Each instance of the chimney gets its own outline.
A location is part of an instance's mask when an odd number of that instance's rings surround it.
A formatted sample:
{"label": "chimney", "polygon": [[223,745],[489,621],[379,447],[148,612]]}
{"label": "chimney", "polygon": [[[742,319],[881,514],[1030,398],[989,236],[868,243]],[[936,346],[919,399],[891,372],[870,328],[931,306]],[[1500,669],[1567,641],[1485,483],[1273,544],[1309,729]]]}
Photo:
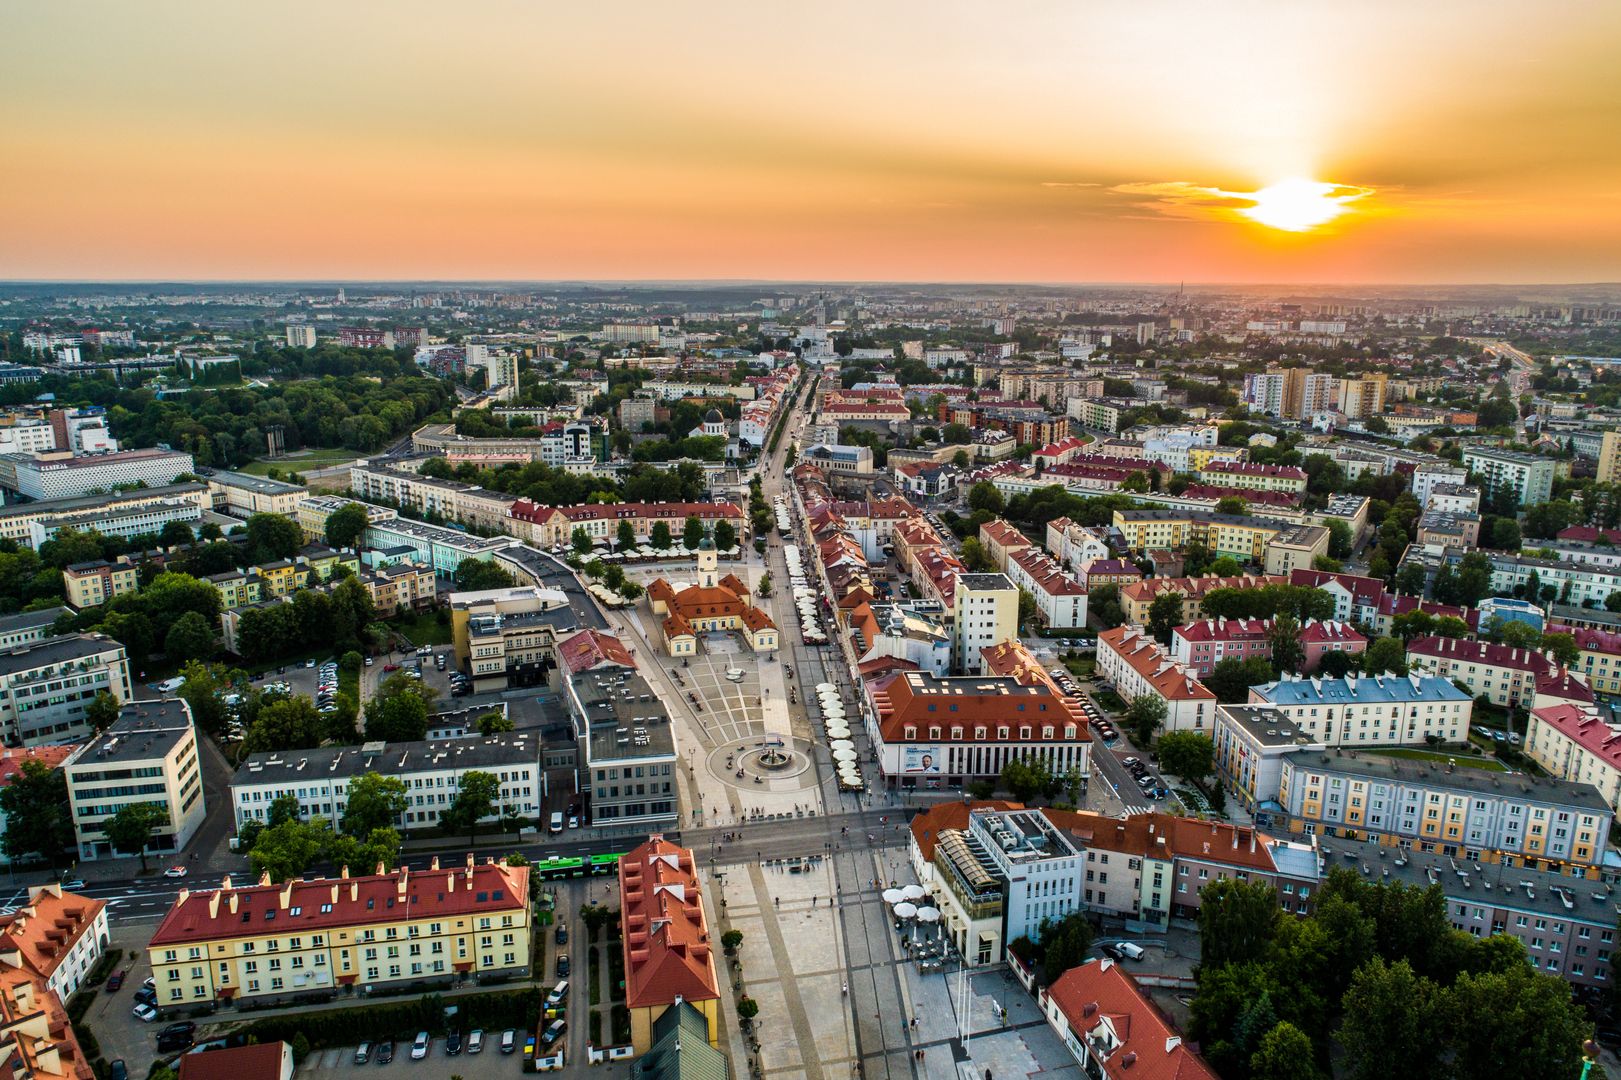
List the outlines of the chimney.
{"label": "chimney", "polygon": [[330,888],[330,898],[329,903],[335,905],[338,901],[340,887],[338,883],[334,882]]}
{"label": "chimney", "polygon": [[229,912],[234,915],[238,912],[239,895],[234,889],[230,894],[229,899]]}
{"label": "chimney", "polygon": [[219,911],[220,895],[220,891],[215,891],[210,894],[209,903],[209,915],[210,919],[214,919],[218,917]]}
{"label": "chimney", "polygon": [[436,855],[432,857],[430,869],[436,871],[440,869],[440,862],[439,857]]}

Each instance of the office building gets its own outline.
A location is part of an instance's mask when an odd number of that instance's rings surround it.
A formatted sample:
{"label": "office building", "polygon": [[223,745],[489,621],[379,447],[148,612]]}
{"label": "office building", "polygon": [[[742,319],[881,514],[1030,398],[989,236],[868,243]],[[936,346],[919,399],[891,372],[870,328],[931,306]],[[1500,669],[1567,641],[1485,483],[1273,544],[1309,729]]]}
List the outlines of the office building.
{"label": "office building", "polygon": [[217,890],[181,890],[147,946],[161,1010],[197,1004],[292,1002],[301,994],[352,987],[361,994],[400,992],[423,985],[445,988],[528,978],[531,949],[529,867],[475,861],[470,854],[465,867],[442,868],[436,856],[429,870],[399,869],[393,873],[353,875],[345,867],[339,877],[237,886],[228,876]]}
{"label": "office building", "polygon": [[588,820],[592,825],[632,826],[658,829],[677,826],[679,819],[676,788],[676,753],[669,711],[642,675],[634,668],[611,662],[561,676],[579,755],[578,789],[585,798]]}
{"label": "office building", "polygon": [[5,615],[0,615],[0,650],[6,650],[55,636],[53,628],[57,619],[69,612],[67,608],[61,606]]}
{"label": "office building", "polygon": [[200,473],[207,484],[214,511],[245,519],[257,513],[273,513],[296,518],[298,503],[309,496],[309,490],[302,486],[229,470],[209,469]]}
{"label": "office building", "polygon": [[107,821],[122,808],[137,802],[155,805],[163,814],[145,850],[159,854],[180,853],[204,821],[205,805],[196,734],[189,707],[182,698],[125,703],[115,723],[81,747],[64,765],[80,860],[88,861],[131,853],[115,852],[103,829]]}
{"label": "office building", "polygon": [[151,448],[75,457],[69,450],[31,456],[13,454],[0,457],[0,485],[16,492],[20,497],[37,501],[82,496],[127,485],[163,486],[175,483],[178,476],[194,472],[193,458],[189,453]]}
{"label": "office building", "polygon": [[265,822],[272,804],[280,797],[296,798],[304,821],[329,821],[336,832],[346,811],[348,787],[358,778],[372,773],[398,779],[406,786],[407,808],[393,825],[403,832],[439,826],[441,816],[454,802],[462,776],[471,771],[487,772],[499,778],[500,787],[491,813],[481,820],[488,823],[513,815],[535,820],[543,807],[545,782],[540,768],[540,744],[538,730],[428,741],[365,744],[252,754],[237,769],[231,781],[231,801],[237,830],[250,822]]}
{"label": "office building", "polygon": [[573,610],[566,592],[532,586],[520,586],[502,589],[451,593],[449,597],[455,664],[470,676],[475,692],[503,690],[511,686],[533,686],[545,681],[549,667],[554,663],[557,638],[577,631],[578,616]]}
{"label": "office building", "polygon": [[96,695],[105,690],[126,703],[133,695],[127,658],[123,644],[101,634],[70,634],[33,641],[0,652],[0,721],[7,745],[30,746],[76,741],[92,733],[84,712]]}
{"label": "office building", "polygon": [[968,831],[996,868],[996,875],[1004,884],[1003,923],[1007,942],[1023,937],[1039,942],[1045,922],[1057,922],[1085,907],[1081,897],[1084,853],[1077,843],[1039,810],[971,810]]}

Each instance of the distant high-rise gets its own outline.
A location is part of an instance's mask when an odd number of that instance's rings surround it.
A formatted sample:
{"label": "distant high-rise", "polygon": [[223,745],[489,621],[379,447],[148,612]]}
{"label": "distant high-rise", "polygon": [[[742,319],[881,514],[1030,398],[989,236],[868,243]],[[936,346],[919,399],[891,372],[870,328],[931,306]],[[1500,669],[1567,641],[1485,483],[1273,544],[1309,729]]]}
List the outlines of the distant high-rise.
{"label": "distant high-rise", "polygon": [[1596,475],[1597,482],[1614,484],[1621,481],[1621,432],[1610,430],[1603,433]]}
{"label": "distant high-rise", "polygon": [[288,347],[314,348],[316,344],[316,331],[314,327],[304,324],[289,324],[286,328],[286,339]]}

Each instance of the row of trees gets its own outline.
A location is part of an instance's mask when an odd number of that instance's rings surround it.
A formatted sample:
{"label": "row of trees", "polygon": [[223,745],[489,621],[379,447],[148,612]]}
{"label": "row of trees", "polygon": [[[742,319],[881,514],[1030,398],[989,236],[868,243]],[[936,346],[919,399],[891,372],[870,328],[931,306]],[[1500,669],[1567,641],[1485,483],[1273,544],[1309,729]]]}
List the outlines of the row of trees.
{"label": "row of trees", "polygon": [[442,458],[432,458],[425,462],[420,472],[426,476],[464,481],[549,506],[623,502],[698,501],[708,488],[702,466],[693,461],[681,462],[668,469],[645,463],[634,464],[620,479],[595,475],[571,473],[536,462],[483,469],[467,464],[455,468]]}
{"label": "row of trees", "polygon": [[239,614],[237,624],[237,653],[250,662],[262,662],[316,648],[344,651],[364,648],[371,644],[369,629],[375,617],[375,609],[369,589],[341,566],[334,576],[342,578],[329,591],[302,589],[294,593],[288,603],[249,607]]}
{"label": "row of trees", "polygon": [[1426,1080],[1489,1076],[1576,1076],[1581,1070],[1582,1044],[1592,1030],[1561,979],[1531,969],[1521,941],[1505,933],[1478,938],[1450,927],[1442,889],[1365,882],[1353,871],[1336,866],[1317,895],[1315,911],[1304,919],[1283,915],[1275,887],[1264,882],[1216,881],[1202,889],[1199,925],[1202,954],[1188,1032],[1225,1080],[1319,1080],[1333,1074],[1353,1080],[1381,1080],[1395,1074]]}

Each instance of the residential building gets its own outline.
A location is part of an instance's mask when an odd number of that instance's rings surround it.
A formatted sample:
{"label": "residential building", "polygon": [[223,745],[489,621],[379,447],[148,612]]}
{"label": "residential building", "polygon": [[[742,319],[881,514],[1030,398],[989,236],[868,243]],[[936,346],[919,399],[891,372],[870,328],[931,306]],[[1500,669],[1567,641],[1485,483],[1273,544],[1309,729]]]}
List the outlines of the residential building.
{"label": "residential building", "polygon": [[652,1049],[659,1020],[671,1010],[689,1007],[702,1014],[701,1040],[709,1046],[718,1046],[721,997],[714,956],[716,942],[712,937],[693,851],[655,835],[618,859],[621,942],[626,1007],[630,1010],[631,1043],[638,1055]]}
{"label": "residential building", "polygon": [[1563,780],[1593,786],[1614,814],[1621,815],[1621,728],[1608,711],[1586,703],[1560,702],[1531,710],[1525,742],[1525,752],[1551,775]]}
{"label": "residential building", "polygon": [[147,946],[161,1009],[229,1001],[265,1004],[293,1000],[300,994],[352,986],[367,995],[426,985],[445,987],[528,978],[531,949],[529,867],[475,862],[470,854],[465,867],[441,868],[437,856],[426,871],[403,866],[392,873],[351,876],[345,868],[338,877],[236,886],[229,877],[215,890],[182,889]]}
{"label": "residential building", "polygon": [[1262,563],[1268,542],[1294,528],[1290,523],[1277,519],[1193,511],[1153,510],[1115,510],[1112,522],[1131,552],[1140,553],[1150,549],[1183,549],[1192,544],[1203,544],[1218,555],[1229,555],[1242,561]]}
{"label": "residential building", "polygon": [[297,348],[315,348],[317,341],[316,327],[306,324],[290,324],[285,327],[285,339],[288,347]]}
{"label": "residential building", "polygon": [[887,660],[900,661],[943,678],[951,672],[951,638],[941,605],[914,601],[881,604],[872,602],[870,596],[856,593],[861,599],[850,607],[845,618],[859,668],[866,674],[870,665],[878,665]]}
{"label": "residential building", "polygon": [[1530,708],[1538,682],[1559,674],[1560,666],[1548,656],[1535,650],[1476,640],[1431,636],[1412,639],[1406,648],[1410,670],[1432,674],[1465,685],[1474,697],[1486,696],[1493,704],[1507,708]]}
{"label": "residential building", "polygon": [[1045,535],[1045,546],[1049,553],[1061,564],[1078,571],[1083,571],[1095,561],[1108,559],[1111,553],[1102,531],[1079,525],[1066,518],[1058,518],[1048,523]]}
{"label": "residential building", "polygon": [[1496,552],[1485,552],[1492,565],[1491,587],[1493,592],[1502,595],[1524,594],[1533,581],[1539,592],[1554,588],[1559,603],[1578,606],[1591,605],[1601,607],[1610,594],[1621,590],[1621,568],[1607,569],[1598,566]]}
{"label": "residential building", "polygon": [[1299,729],[1302,736],[1329,746],[1365,747],[1427,744],[1430,735],[1452,745],[1466,742],[1474,698],[1439,676],[1414,674],[1407,676],[1387,675],[1325,679],[1290,677],[1250,689],[1250,704],[1275,704]]}
{"label": "residential building", "polygon": [[1087,625],[1088,585],[1074,578],[1040,549],[1032,545],[1014,551],[1008,559],[1005,569],[1008,577],[1017,587],[1031,593],[1043,622],[1049,629],[1066,629],[1083,628]]}
{"label": "residential building", "polygon": [[1448,546],[1466,550],[1478,546],[1481,519],[1478,513],[1455,511],[1444,511],[1432,508],[1424,511],[1419,520],[1416,542],[1421,545]]}
{"label": "residential building", "polygon": [[1365,626],[1373,626],[1386,595],[1384,581],[1375,578],[1303,568],[1292,569],[1286,580],[1288,584],[1319,589],[1334,598],[1335,607],[1332,618],[1341,622],[1357,622]]}
{"label": "residential building", "polygon": [[1228,577],[1208,575],[1200,577],[1161,577],[1147,579],[1119,587],[1119,597],[1128,625],[1146,626],[1153,600],[1164,592],[1175,592],[1182,597],[1183,608],[1179,623],[1191,623],[1199,617],[1201,603],[1205,595],[1219,589],[1248,589],[1288,583],[1289,579],[1278,576],[1243,575]]}
{"label": "residential building", "polygon": [[406,786],[407,808],[392,825],[404,832],[436,827],[456,796],[462,776],[471,771],[489,772],[501,781],[491,814],[480,820],[490,823],[510,814],[535,819],[543,808],[545,781],[540,769],[539,732],[533,730],[482,737],[474,735],[446,740],[385,743],[377,740],[358,746],[335,746],[294,751],[252,754],[238,766],[232,779],[230,798],[237,830],[250,822],[266,823],[272,804],[280,797],[296,798],[304,821],[329,821],[337,831],[346,809],[348,787],[361,776],[375,774],[398,779]]}
{"label": "residential building", "polygon": [[1084,1074],[1096,1080],[1129,1080],[1138,1076],[1183,1080],[1220,1080],[1209,1066],[1117,961],[1093,958],[1065,972],[1041,994],[1040,1003],[1045,1016]]}
{"label": "residential building", "polygon": [[688,518],[696,516],[708,531],[723,520],[733,527],[741,543],[747,536],[747,517],[741,508],[730,502],[702,503],[642,503],[590,504],[566,507],[549,507],[519,500],[512,504],[504,531],[527,539],[538,546],[554,548],[571,544],[574,530],[583,530],[594,542],[616,544],[620,522],[629,522],[638,544],[648,543],[655,524],[664,523],[674,539],[681,536]]}
{"label": "residential building", "polygon": [[1597,877],[1608,848],[1607,838],[1614,811],[1592,785],[1465,767],[1445,766],[1356,752],[1331,754],[1318,750],[1297,750],[1283,757],[1277,798],[1293,832],[1377,842],[1384,846],[1414,849],[1474,863],[1529,867],[1576,877]]}
{"label": "residential building", "polygon": [[998,573],[958,573],[950,609],[953,613],[954,664],[957,670],[971,674],[983,670],[983,650],[1016,638],[1018,633],[1018,589],[1007,575]]}
{"label": "residential building", "polygon": [[88,861],[117,855],[103,830],[107,820],[125,806],[138,803],[155,805],[163,814],[145,850],[154,853],[179,853],[204,821],[205,805],[196,734],[189,706],[182,698],[125,702],[113,724],[86,743],[63,764],[80,859]]}
{"label": "residential building", "polygon": [[978,539],[985,553],[995,564],[998,570],[1006,572],[1010,555],[1015,551],[1031,547],[1033,543],[1019,530],[1003,519],[995,519],[980,525]]}
{"label": "residential building", "polygon": [[1526,453],[1485,447],[1465,447],[1462,462],[1468,470],[1482,476],[1484,489],[1495,495],[1502,491],[1510,492],[1517,504],[1524,506],[1545,502],[1550,499],[1556,471],[1555,459]]}
{"label": "residential building", "polygon": [[107,691],[123,703],[133,697],[127,654],[122,644],[101,633],[51,636],[0,651],[0,728],[8,745],[23,747],[77,741],[92,733],[84,712],[99,692]]}
{"label": "residential building", "polygon": [[63,891],[58,882],[27,887],[27,900],[9,905],[15,908],[0,916],[0,984],[11,985],[24,978],[67,1002],[83,984],[110,941],[106,901]]}
{"label": "residential building", "polygon": [[309,496],[309,490],[302,486],[243,473],[224,470],[203,470],[202,474],[210,492],[213,510],[244,519],[258,513],[274,513],[292,518],[296,517],[299,502]]}
{"label": "residential building", "polygon": [[[12,917],[11,937],[0,970],[0,1060],[5,1061],[7,1074],[20,1080],[94,1080],[97,1074],[78,1041],[64,1005],[64,995],[50,989],[50,983],[84,961],[94,962],[87,949],[99,956],[107,940],[104,902],[62,891],[55,883],[28,887],[29,900]],[[72,939],[72,965],[63,960],[62,943]]]}
{"label": "residential building", "polygon": [[1596,482],[1612,484],[1621,483],[1621,431],[1611,429],[1603,432],[1597,465]]}
{"label": "residential building", "polygon": [[1326,527],[1311,525],[1298,525],[1277,534],[1266,541],[1261,562],[1265,573],[1269,575],[1287,575],[1298,569],[1312,569],[1317,559],[1327,557],[1331,534]]}
{"label": "residential building", "polygon": [[140,589],[139,568],[136,564],[121,561],[115,564],[102,559],[72,564],[62,570],[64,589],[68,604],[76,610],[100,606],[119,596],[136,592]]}
{"label": "residential building", "polygon": [[177,1058],[179,1080],[291,1080],[295,1065],[293,1047],[283,1040],[191,1051]]}
{"label": "residential building", "polygon": [[75,457],[69,450],[29,456],[17,454],[0,456],[0,486],[16,492],[18,496],[35,501],[78,497],[127,485],[163,486],[175,483],[177,477],[195,471],[192,456],[188,453],[150,448]]}
{"label": "residential building", "polygon": [[[1173,629],[1170,655],[1200,677],[1207,676],[1221,660],[1258,658],[1270,661],[1272,654],[1272,619],[1203,619]],[[1302,673],[1311,673],[1320,666],[1324,655],[1330,651],[1355,655],[1366,651],[1367,639],[1348,624],[1332,621],[1309,620],[1298,632],[1305,655],[1300,667]]]}
{"label": "residential building", "polygon": [[1414,467],[1411,477],[1412,491],[1421,508],[1427,508],[1439,487],[1458,488],[1467,486],[1468,468],[1446,461],[1422,462]]}
{"label": "residential building", "polygon": [[53,607],[0,616],[0,651],[43,640],[54,635],[53,628],[56,620],[70,611],[64,607]]}
{"label": "residential building", "polygon": [[1277,800],[1284,756],[1303,749],[1323,749],[1323,745],[1300,734],[1289,717],[1274,706],[1249,704],[1222,704],[1217,707],[1213,734],[1215,771],[1224,785],[1255,818],[1258,826],[1266,826],[1283,809]]}
{"label": "residential building", "polygon": [[1307,477],[1303,470],[1294,466],[1283,466],[1219,459],[1210,461],[1199,470],[1199,478],[1202,483],[1240,489],[1301,493],[1306,489]]}
{"label": "residential building", "polygon": [[1385,402],[1389,375],[1382,373],[1365,373],[1359,377],[1342,379],[1339,385],[1339,411],[1352,420],[1362,420],[1382,414],[1385,410]]}
{"label": "residential building", "polygon": [[350,466],[350,489],[361,499],[384,502],[415,511],[424,516],[463,524],[490,532],[501,532],[508,522],[510,510],[516,500],[512,496],[464,483],[419,475],[403,469],[360,462]]}
{"label": "residential building", "polygon": [[1102,631],[1098,636],[1096,669],[1101,677],[1113,683],[1119,696],[1128,703],[1145,694],[1162,700],[1167,708],[1162,730],[1169,731],[1190,730],[1208,734],[1214,717],[1216,695],[1201,683],[1193,672],[1166,654],[1152,637],[1130,625]]}

